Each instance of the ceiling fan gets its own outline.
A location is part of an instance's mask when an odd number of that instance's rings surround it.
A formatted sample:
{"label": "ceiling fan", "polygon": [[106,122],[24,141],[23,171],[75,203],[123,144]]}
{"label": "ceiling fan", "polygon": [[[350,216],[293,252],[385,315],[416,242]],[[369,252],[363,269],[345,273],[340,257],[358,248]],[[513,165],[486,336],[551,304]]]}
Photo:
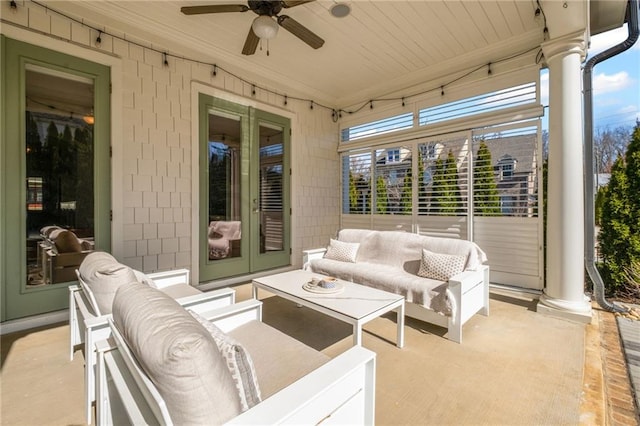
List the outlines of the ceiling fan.
{"label": "ceiling fan", "polygon": [[251,55],[255,53],[258,43],[262,39],[270,40],[277,34],[278,26],[281,26],[313,48],[318,49],[324,44],[324,40],[307,28],[289,16],[279,14],[283,8],[287,9],[310,2],[315,0],[300,0],[264,1],[248,0],[247,5],[237,4],[224,4],[181,7],[181,13],[188,15],[215,13],[243,12],[252,11],[259,16],[254,20],[251,26],[242,51],[243,55]]}

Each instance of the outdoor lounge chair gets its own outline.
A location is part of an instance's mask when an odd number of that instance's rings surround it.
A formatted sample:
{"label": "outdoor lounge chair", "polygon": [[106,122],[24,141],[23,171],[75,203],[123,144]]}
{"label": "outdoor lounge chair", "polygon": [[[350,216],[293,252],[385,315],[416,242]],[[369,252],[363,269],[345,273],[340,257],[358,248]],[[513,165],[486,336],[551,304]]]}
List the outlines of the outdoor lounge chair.
{"label": "outdoor lounge chair", "polygon": [[[154,286],[174,299],[180,304],[197,312],[204,312],[216,308],[229,305],[235,303],[235,294],[234,290],[227,288],[204,293],[196,289],[189,284],[189,270],[183,269],[160,272],[146,275],[120,264],[109,253],[95,252],[85,259],[80,269],[76,270],[78,285],[69,286],[69,315],[70,337],[69,345],[70,359],[73,360],[76,346],[83,344],[83,348],[85,360],[85,404],[87,423],[91,424],[91,411],[92,403],[95,399],[95,370],[96,358],[95,345],[97,341],[107,338],[112,334],[107,321],[111,316],[111,308],[105,314],[104,303],[99,302],[101,295],[104,299],[104,294],[96,294],[87,282],[88,278],[81,273],[87,266],[84,262],[91,262],[98,258],[114,263],[109,269],[105,266],[97,268],[96,273],[101,279],[114,283],[115,275],[124,280],[119,285],[126,285],[133,281],[145,282]],[[94,289],[101,284],[99,278],[92,283]]]}
{"label": "outdoor lounge chair", "polygon": [[[158,424],[373,424],[375,409],[375,353],[357,345],[333,359],[261,322],[262,302],[253,299],[198,315],[191,314],[155,289],[135,284],[119,290],[114,301],[114,314],[109,321],[113,338],[98,343],[97,425]],[[145,310],[136,309],[144,304]]]}

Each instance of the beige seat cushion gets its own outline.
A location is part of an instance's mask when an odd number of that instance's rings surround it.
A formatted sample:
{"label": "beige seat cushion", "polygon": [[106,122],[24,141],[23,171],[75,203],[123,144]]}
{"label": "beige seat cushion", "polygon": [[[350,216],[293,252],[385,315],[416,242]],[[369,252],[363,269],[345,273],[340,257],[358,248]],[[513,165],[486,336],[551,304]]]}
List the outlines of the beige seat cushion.
{"label": "beige seat cushion", "polygon": [[164,293],[168,295],[174,299],[178,299],[184,297],[202,294],[202,292],[190,285],[185,283],[186,284],[176,284],[159,289]]}
{"label": "beige seat cushion", "polygon": [[250,354],[255,368],[263,400],[311,372],[331,359],[322,353],[284,334],[278,330],[258,321],[252,321],[244,325],[232,330],[228,334],[240,342]]}
{"label": "beige seat cushion", "polygon": [[215,342],[207,330],[174,300],[160,291],[140,283],[133,283],[119,288],[115,297],[113,307],[114,322],[124,337],[133,353],[164,399],[173,423],[178,425],[219,424],[226,422],[240,413],[240,402],[235,385]]}

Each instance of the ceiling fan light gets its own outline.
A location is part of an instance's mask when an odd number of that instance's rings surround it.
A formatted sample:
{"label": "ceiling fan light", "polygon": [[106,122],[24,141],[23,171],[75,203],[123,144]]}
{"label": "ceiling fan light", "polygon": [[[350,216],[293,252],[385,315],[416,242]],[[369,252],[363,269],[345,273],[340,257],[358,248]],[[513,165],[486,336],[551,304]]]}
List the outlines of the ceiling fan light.
{"label": "ceiling fan light", "polygon": [[89,125],[93,125],[95,123],[95,119],[94,114],[92,109],[90,112],[82,117],[83,121]]}
{"label": "ceiling fan light", "polygon": [[252,24],[252,28],[255,34],[261,39],[271,39],[275,37],[278,31],[278,25],[276,21],[272,18],[263,14],[262,16],[256,17]]}

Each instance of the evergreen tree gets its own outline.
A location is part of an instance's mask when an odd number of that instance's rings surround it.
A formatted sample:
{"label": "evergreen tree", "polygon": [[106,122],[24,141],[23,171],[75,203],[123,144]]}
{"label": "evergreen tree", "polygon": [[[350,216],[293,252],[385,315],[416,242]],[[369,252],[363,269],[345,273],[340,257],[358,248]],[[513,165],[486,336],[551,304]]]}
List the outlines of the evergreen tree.
{"label": "evergreen tree", "polygon": [[400,214],[412,214],[412,179],[411,170],[409,169],[405,175],[403,182],[400,204]]}
{"label": "evergreen tree", "polygon": [[93,183],[93,150],[90,131],[79,127],[75,129],[74,135],[73,146],[77,156],[76,205],[76,226],[80,228],[92,228],[94,214],[93,203],[94,188]]}
{"label": "evergreen tree", "polygon": [[501,211],[500,206],[500,200],[493,170],[491,154],[485,142],[481,140],[478,150],[477,157],[475,161],[473,173],[474,193],[474,215],[479,216],[495,216],[500,215]]}
{"label": "evergreen tree", "polygon": [[426,189],[427,185],[424,181],[425,170],[423,158],[422,154],[419,153],[418,160],[418,198],[419,214],[424,213],[423,209],[427,201],[427,193]]}
{"label": "evergreen tree", "polygon": [[625,287],[626,281],[626,270],[630,268],[634,262],[640,262],[640,197],[640,126],[636,125],[631,141],[627,148],[625,158],[618,158],[613,165],[611,177],[606,193],[602,208],[601,229],[599,236],[600,247],[603,259],[602,268],[603,276],[608,292],[614,294]]}
{"label": "evergreen tree", "polygon": [[387,187],[385,183],[384,179],[380,174],[376,180],[376,213],[381,214],[386,214],[388,206],[388,198]]}
{"label": "evergreen tree", "polygon": [[59,219],[56,213],[59,207],[58,180],[57,176],[59,172],[58,165],[61,162],[59,148],[59,134],[54,122],[52,120],[47,128],[47,132],[45,140],[44,150],[44,154],[49,160],[44,171],[43,186],[43,206],[44,210],[50,217],[46,220],[52,223],[59,223]]}
{"label": "evergreen tree", "polygon": [[349,213],[357,213],[358,196],[358,192],[356,187],[354,175],[353,175],[352,171],[349,171]]}
{"label": "evergreen tree", "polygon": [[435,162],[432,185],[431,192],[429,212],[432,213],[436,213],[436,214],[440,212],[441,198],[443,194],[444,176],[444,163],[439,157]]}
{"label": "evergreen tree", "polygon": [[461,209],[460,192],[458,184],[459,179],[456,160],[451,150],[448,153],[447,158],[443,165],[442,178],[442,187],[440,205],[440,212],[448,214],[457,214]]}

